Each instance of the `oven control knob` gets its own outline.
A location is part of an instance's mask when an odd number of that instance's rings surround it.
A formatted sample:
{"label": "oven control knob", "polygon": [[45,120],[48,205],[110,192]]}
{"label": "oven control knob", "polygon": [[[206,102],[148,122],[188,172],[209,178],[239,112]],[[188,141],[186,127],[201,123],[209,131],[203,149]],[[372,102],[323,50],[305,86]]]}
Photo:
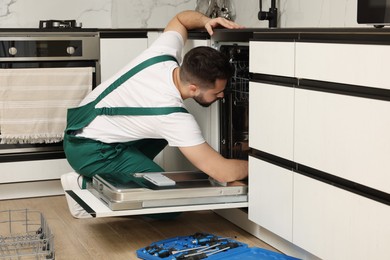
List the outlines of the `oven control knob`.
{"label": "oven control knob", "polygon": [[67,52],[67,53],[71,55],[75,53],[75,48],[73,46],[69,46],[69,48],[68,46],[66,50]]}
{"label": "oven control knob", "polygon": [[10,55],[16,55],[17,53],[17,48],[13,47],[10,47],[8,51]]}

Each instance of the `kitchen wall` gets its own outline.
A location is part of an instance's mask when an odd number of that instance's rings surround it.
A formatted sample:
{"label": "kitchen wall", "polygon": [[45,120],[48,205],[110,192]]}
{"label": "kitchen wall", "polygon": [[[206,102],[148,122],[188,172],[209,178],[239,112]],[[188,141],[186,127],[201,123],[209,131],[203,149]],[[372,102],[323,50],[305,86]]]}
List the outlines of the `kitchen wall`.
{"label": "kitchen wall", "polygon": [[[0,28],[38,28],[39,20],[58,19],[75,19],[83,24],[83,28],[162,28],[177,12],[187,9],[195,9],[197,0],[70,0],[65,1],[53,0],[0,0]],[[356,23],[357,0],[277,0],[278,7],[280,14],[279,22],[281,27],[366,27]],[[235,9],[237,22],[247,27],[268,27],[268,21],[258,21],[257,16],[259,9],[259,0],[231,0]],[[263,0],[263,11],[268,10],[271,0]]]}

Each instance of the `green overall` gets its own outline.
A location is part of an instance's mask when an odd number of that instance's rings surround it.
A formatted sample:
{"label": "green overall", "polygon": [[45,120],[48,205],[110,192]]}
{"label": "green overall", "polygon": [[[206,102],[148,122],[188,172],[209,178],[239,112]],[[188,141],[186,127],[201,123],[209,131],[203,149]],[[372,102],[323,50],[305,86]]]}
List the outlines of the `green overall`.
{"label": "green overall", "polygon": [[180,107],[131,107],[95,108],[96,104],[127,80],[142,70],[152,65],[157,63],[171,60],[176,61],[174,57],[166,55],[162,55],[148,59],[133,68],[120,77],[105,90],[93,101],[83,106],[75,108],[68,109],[67,120],[67,125],[64,137],[64,150],[68,161],[75,171],[87,178],[91,178],[95,175],[98,174],[113,183],[132,183],[144,186],[141,179],[133,177],[133,174],[139,172],[159,172],[164,171],[160,166],[153,162],[153,158],[167,145],[167,141],[162,139],[145,139],[122,143],[106,143],[86,138],[76,136],[75,134],[90,123],[99,115],[119,116],[134,116],[165,115],[178,112],[188,113],[187,109]]}

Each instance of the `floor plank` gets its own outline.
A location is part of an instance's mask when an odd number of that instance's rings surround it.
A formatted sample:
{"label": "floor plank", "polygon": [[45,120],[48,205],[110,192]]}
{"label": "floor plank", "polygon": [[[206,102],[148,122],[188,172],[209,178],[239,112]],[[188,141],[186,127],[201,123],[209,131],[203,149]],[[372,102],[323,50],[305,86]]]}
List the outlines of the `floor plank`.
{"label": "floor plank", "polygon": [[212,233],[219,236],[232,238],[236,240],[247,244],[251,247],[259,247],[275,251],[276,250],[211,211],[187,212],[183,213],[174,220],[159,220],[141,216],[118,217],[106,218],[80,219],[74,219],[70,214],[67,207],[66,201],[64,196],[48,197],[0,201],[0,210],[21,209],[25,209],[36,210],[42,212],[50,228],[54,234],[55,254],[57,260],[66,259],[98,259],[125,260],[138,259],[136,255],[136,250],[146,246],[156,241],[178,236],[185,236],[200,232]]}

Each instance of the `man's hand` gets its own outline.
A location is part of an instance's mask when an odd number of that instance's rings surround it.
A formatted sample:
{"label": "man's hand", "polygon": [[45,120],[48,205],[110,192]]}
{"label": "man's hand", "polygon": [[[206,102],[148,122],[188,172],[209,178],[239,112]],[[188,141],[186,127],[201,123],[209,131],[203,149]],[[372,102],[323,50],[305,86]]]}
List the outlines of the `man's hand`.
{"label": "man's hand", "polygon": [[211,36],[212,34],[213,36],[213,28],[219,27],[220,26],[224,27],[228,29],[239,29],[244,28],[244,27],[236,23],[221,17],[217,17],[219,18],[210,19],[205,25],[205,28]]}
{"label": "man's hand", "polygon": [[247,178],[248,174],[248,161],[242,160],[231,159],[227,159],[217,152],[205,142],[199,145],[184,147],[179,147],[179,149],[188,160],[198,169],[202,171],[207,174],[214,179],[220,182],[230,182]]}

